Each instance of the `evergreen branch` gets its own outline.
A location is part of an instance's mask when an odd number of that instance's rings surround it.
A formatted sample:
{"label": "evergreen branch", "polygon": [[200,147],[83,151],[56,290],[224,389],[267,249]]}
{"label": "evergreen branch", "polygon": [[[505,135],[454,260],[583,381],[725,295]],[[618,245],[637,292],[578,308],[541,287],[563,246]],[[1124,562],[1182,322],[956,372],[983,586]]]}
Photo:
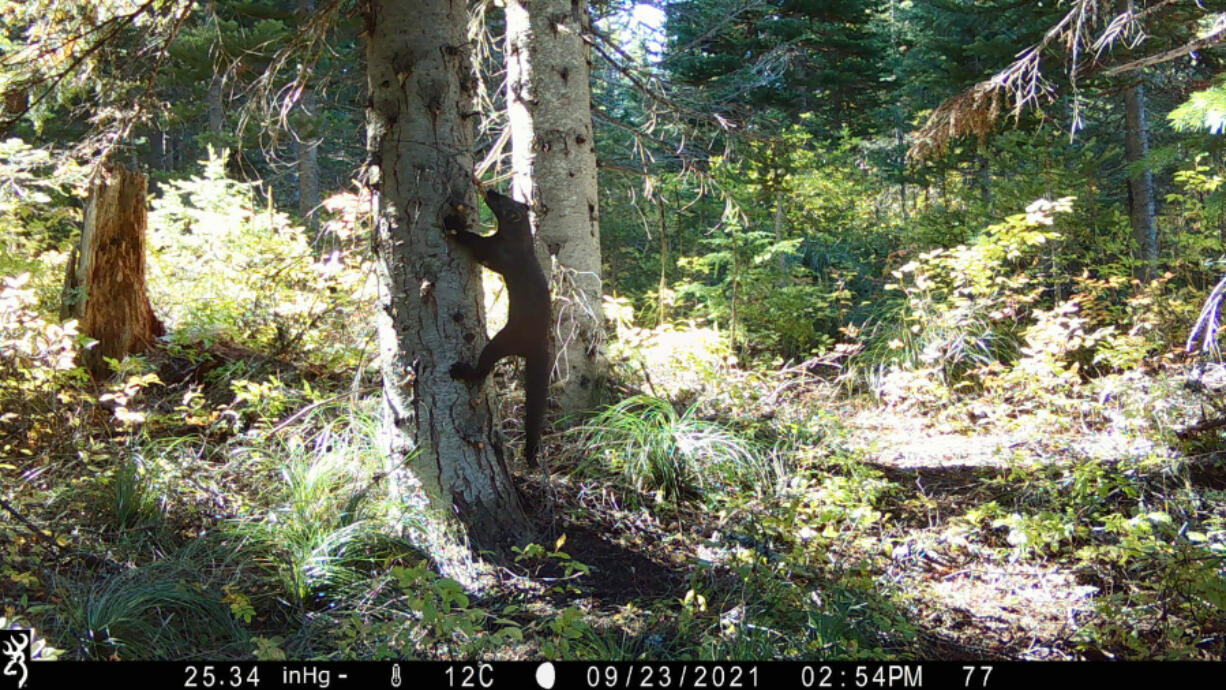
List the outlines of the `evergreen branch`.
{"label": "evergreen branch", "polygon": [[[648,86],[631,68],[614,58],[601,44],[618,53],[629,61],[630,57],[620,47],[594,29],[591,29],[591,34],[584,32],[581,39],[603,57],[606,62],[625,77],[635,89],[651,100],[671,111],[697,121],[706,121],[714,124],[723,130],[731,130],[737,126],[732,121],[715,113],[709,114],[702,113],[678,103],[667,95]],[[594,38],[602,39],[599,43]]]}
{"label": "evergreen branch", "polygon": [[[38,58],[57,52],[59,47],[76,43],[77,38],[84,39],[105,30],[105,34],[93,41],[70,59],[65,67],[48,75],[40,77],[32,73],[24,76],[9,86],[10,90],[32,90],[45,85],[37,95],[26,100],[22,107],[0,119],[0,136],[6,135],[17,123],[37,106],[50,97],[68,77],[77,74],[79,69],[92,57],[113,42],[121,33],[154,7],[159,0],[148,0],[130,13],[109,18],[89,30],[78,33],[73,40],[66,40],[57,47],[40,46],[41,53],[27,58],[21,62],[31,65],[31,71]],[[2,63],[10,66],[23,63],[6,60]]]}
{"label": "evergreen branch", "polygon": [[[991,77],[940,104],[917,131],[915,140],[906,157],[914,163],[923,162],[944,151],[951,139],[970,134],[983,138],[993,130],[1001,114],[1007,108],[1016,123],[1024,109],[1055,99],[1056,89],[1043,77],[1042,56],[1052,46],[1061,44],[1065,54],[1066,70],[1074,91],[1079,77],[1100,69],[1098,60],[1106,49],[1140,25],[1141,21],[1155,16],[1179,0],[1162,0],[1138,12],[1130,11],[1116,14],[1111,10],[1112,0],[1074,0],[1072,6],[1057,23],[1045,32],[1041,40],[1020,53],[1012,63]],[[1226,28],[1219,29],[1216,24],[1213,32],[1180,49],[1130,62],[1103,72],[1110,75],[1173,59],[1226,38]],[[1091,39],[1090,29],[1101,22],[1105,25],[1101,34]],[[1083,63],[1082,50],[1094,52],[1095,61]]]}
{"label": "evergreen branch", "polygon": [[720,20],[714,23],[705,31],[685,44],[672,49],[669,54],[659,61],[658,65],[663,65],[682,55],[701,44],[712,36],[719,32],[741,14],[764,5],[763,0],[748,0],[740,7],[726,12]]}

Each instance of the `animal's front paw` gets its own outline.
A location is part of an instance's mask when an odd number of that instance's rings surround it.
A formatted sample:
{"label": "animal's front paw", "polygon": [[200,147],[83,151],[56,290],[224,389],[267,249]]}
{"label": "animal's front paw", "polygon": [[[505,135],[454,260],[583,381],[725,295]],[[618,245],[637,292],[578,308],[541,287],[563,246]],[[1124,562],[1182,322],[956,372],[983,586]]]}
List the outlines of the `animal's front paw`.
{"label": "animal's front paw", "polygon": [[455,214],[450,214],[443,217],[443,223],[445,230],[448,234],[453,236],[457,235],[460,230],[467,230],[467,222],[463,216]]}
{"label": "animal's front paw", "polygon": [[454,379],[461,380],[470,380],[471,376],[473,372],[473,368],[468,364],[464,362],[456,362],[450,367],[449,372],[450,376]]}

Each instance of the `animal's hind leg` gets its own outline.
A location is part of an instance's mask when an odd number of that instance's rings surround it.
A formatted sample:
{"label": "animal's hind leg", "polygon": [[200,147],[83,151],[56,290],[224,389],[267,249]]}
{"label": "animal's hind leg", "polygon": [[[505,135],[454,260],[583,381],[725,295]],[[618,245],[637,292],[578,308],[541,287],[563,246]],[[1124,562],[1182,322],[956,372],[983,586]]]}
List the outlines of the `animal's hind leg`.
{"label": "animal's hind leg", "polygon": [[497,361],[506,356],[517,354],[514,350],[514,339],[504,327],[483,349],[475,367],[465,362],[457,362],[451,366],[449,372],[452,378],[459,379],[474,383],[482,382],[490,372]]}

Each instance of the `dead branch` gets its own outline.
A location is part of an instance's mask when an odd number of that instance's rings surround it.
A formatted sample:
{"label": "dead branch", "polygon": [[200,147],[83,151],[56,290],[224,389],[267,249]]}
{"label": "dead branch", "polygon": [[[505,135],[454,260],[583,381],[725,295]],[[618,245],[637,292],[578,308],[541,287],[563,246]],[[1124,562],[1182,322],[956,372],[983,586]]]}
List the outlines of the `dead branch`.
{"label": "dead branch", "polygon": [[[1008,112],[1016,122],[1024,110],[1055,99],[1056,89],[1042,74],[1042,58],[1049,50],[1057,46],[1064,52],[1065,70],[1075,92],[1078,78],[1100,69],[1104,51],[1125,38],[1132,37],[1131,47],[1144,39],[1143,20],[1156,16],[1179,0],[1162,0],[1140,11],[1113,12],[1113,0],[1074,0],[1071,8],[1044,35],[1040,41],[1025,50],[1005,69],[940,104],[918,130],[907,157],[912,163],[920,163],[942,153],[952,139],[972,133],[981,139],[992,131],[1003,112]],[[1210,32],[1181,48],[1136,60],[1104,70],[1104,74],[1112,75],[1167,61],[1226,40],[1226,20],[1219,20]],[[1091,32],[1100,24],[1104,27],[1096,38]],[[1094,58],[1087,62],[1082,53],[1090,53]]]}
{"label": "dead branch", "polygon": [[1226,294],[1226,276],[1217,284],[1206,299],[1198,318],[1185,344],[1185,351],[1190,354],[1195,350],[1197,341],[1201,341],[1201,354],[1208,356],[1217,356],[1219,353],[1217,345],[1217,335],[1220,328],[1220,311],[1223,298]]}
{"label": "dead branch", "polygon": [[1226,417],[1221,417],[1209,420],[1206,420],[1176,432],[1177,439],[1186,440],[1194,436],[1210,431],[1226,427]]}
{"label": "dead branch", "polygon": [[[75,148],[76,156],[90,158],[94,166],[103,161],[117,145],[123,142],[142,116],[170,47],[193,11],[193,4],[166,3],[159,0],[147,0],[129,12],[110,17],[94,26],[67,35],[57,44],[42,42],[26,46],[0,58],[0,67],[14,75],[8,85],[9,89],[32,92],[34,96],[23,100],[21,107],[0,116],[0,136],[4,136],[36,107],[46,101],[68,80],[90,73],[89,62],[106,49],[114,46],[125,31],[132,29],[143,16],[153,18],[155,40],[117,66],[117,72],[135,72],[134,80],[144,81],[141,95],[130,101],[110,103],[119,114],[109,120],[95,116],[90,120],[96,130]],[[70,52],[66,60],[49,73],[41,74],[38,67],[50,57],[64,51]]]}
{"label": "dead branch", "polygon": [[1226,17],[1219,17],[1212,28],[1204,35],[1180,47],[1151,56],[1139,59],[1105,70],[1104,75],[1113,76],[1125,72],[1163,63],[1218,44],[1226,40]]}

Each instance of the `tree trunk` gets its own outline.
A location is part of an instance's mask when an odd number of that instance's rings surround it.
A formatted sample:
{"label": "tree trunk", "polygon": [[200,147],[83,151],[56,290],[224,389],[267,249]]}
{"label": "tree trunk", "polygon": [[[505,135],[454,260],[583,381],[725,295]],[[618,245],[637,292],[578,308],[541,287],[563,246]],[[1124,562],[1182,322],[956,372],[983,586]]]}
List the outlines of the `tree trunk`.
{"label": "tree trunk", "polygon": [[[773,221],[774,238],[777,244],[781,245],[784,240],[784,227],[785,216],[784,205],[786,201],[786,195],[781,187],[777,187],[773,195],[774,214]],[[787,258],[781,250],[776,257],[776,270],[775,285],[781,287],[786,285],[788,273],[787,264]]]}
{"label": "tree trunk", "polygon": [[224,130],[224,111],[222,99],[222,86],[220,74],[212,76],[207,93],[206,106],[209,130],[215,143],[221,142]]}
{"label": "tree trunk", "polygon": [[[1139,265],[1134,272],[1135,277],[1147,281],[1153,279],[1158,255],[1153,176],[1152,172],[1146,169],[1131,174],[1128,181],[1129,189],[1129,217]],[[1129,165],[1139,163],[1148,155],[1149,141],[1144,90],[1141,83],[1124,90],[1126,130],[1125,153]]]}
{"label": "tree trunk", "polygon": [[992,174],[990,161],[986,154],[986,145],[980,141],[975,158],[977,166],[975,176],[978,187],[979,186],[982,200],[989,215],[994,213],[994,199],[992,187]]}
{"label": "tree trunk", "polygon": [[[1147,281],[1154,277],[1158,255],[1154,189],[1152,172],[1146,169],[1129,175],[1128,183],[1129,215],[1138,266],[1134,269],[1134,277]],[[1124,90],[1125,112],[1125,158],[1130,167],[1137,166],[1149,153],[1149,136],[1144,89],[1140,81]],[[1120,12],[1131,12],[1135,11],[1134,0],[1117,0],[1116,9]]]}
{"label": "tree trunk", "polygon": [[[212,143],[217,146],[221,145],[224,128],[224,111],[222,87],[223,83],[223,75],[217,72],[217,63],[214,62],[206,97],[206,112],[209,130],[212,137]],[[219,21],[216,10],[215,0],[209,0],[206,6],[211,31],[219,33]],[[212,51],[220,50],[220,45],[214,44]]]}
{"label": "tree trunk", "polygon": [[[304,91],[301,102],[302,124],[298,129],[295,145],[297,160],[298,189],[299,193],[298,204],[299,215],[303,220],[311,238],[316,239],[319,231],[318,210],[320,202],[318,151],[320,129],[318,123],[320,115],[317,111],[317,101],[313,89],[308,85]],[[297,7],[304,23],[310,19],[309,14],[314,12],[316,8],[315,0],[298,0]]]}
{"label": "tree trunk", "polygon": [[659,219],[660,249],[660,273],[657,291],[658,307],[658,314],[657,325],[661,326],[668,321],[666,293],[668,289],[667,270],[669,264],[667,232],[666,211],[662,188],[657,188],[656,202]]}
{"label": "tree trunk", "polygon": [[95,346],[82,352],[82,362],[96,378],[107,374],[106,357],[121,360],[128,354],[142,352],[151,347],[156,337],[164,334],[164,327],[153,313],[145,287],[145,237],[147,224],[146,181],[144,176],[117,164],[100,174],[93,186],[86,210],[80,246],[74,253],[66,278],[61,315],[79,319],[80,332],[98,341]]}
{"label": "tree trunk", "polygon": [[159,126],[154,122],[147,131],[148,146],[144,147],[143,165],[146,169],[157,170],[162,168],[164,154],[163,149],[163,134]]}
{"label": "tree trunk", "polygon": [[170,171],[179,170],[183,161],[183,143],[182,128],[174,127],[166,132],[165,147],[167,164],[164,169]]}
{"label": "tree trunk", "polygon": [[363,7],[368,31],[367,66],[370,97],[367,128],[370,165],[368,176],[375,216],[375,244],[380,291],[377,314],[384,393],[384,438],[393,490],[414,500],[424,494],[435,515],[449,521],[454,514],[465,526],[471,542],[481,549],[503,550],[509,542],[524,543],[532,529],[509,474],[492,412],[493,400],[486,385],[474,391],[447,373],[455,361],[474,361],[486,341],[480,271],[468,253],[447,241],[442,218],[462,207],[470,226],[477,226],[477,201],[473,181],[473,87],[471,51],[466,32],[468,17],[465,0],[368,0]]}
{"label": "tree trunk", "polygon": [[[321,203],[319,186],[318,133],[314,123],[309,123],[296,134],[295,146],[297,157],[298,197],[298,209],[311,238],[315,240],[319,232],[318,209]],[[303,95],[302,108],[307,117],[319,117],[314,111],[316,100],[313,93],[309,90]]]}
{"label": "tree trunk", "polygon": [[513,196],[533,207],[533,221],[541,264],[551,273],[558,330],[555,341],[556,369],[562,386],[558,403],[566,415],[585,410],[593,405],[593,392],[606,373],[605,326],[602,305],[602,272],[598,222],[596,160],[591,113],[590,58],[582,37],[591,22],[585,3],[569,0],[509,0],[506,8],[508,108],[512,137]]}
{"label": "tree trunk", "polygon": [[[907,208],[908,191],[906,177],[906,150],[904,134],[901,125],[894,128],[895,142],[895,165],[899,178],[899,188],[901,216],[904,222],[909,221],[909,212]],[[897,107],[895,113],[896,120],[902,120]],[[890,11],[893,12],[893,4]]]}

